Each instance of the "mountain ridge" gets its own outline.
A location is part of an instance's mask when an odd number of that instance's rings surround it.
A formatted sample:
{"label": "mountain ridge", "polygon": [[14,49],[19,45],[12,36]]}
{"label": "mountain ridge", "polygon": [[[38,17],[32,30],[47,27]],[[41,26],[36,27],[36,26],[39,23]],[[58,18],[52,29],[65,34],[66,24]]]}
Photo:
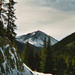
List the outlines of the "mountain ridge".
{"label": "mountain ridge", "polygon": [[63,45],[70,43],[74,41],[75,41],[75,32],[72,33],[65,37],[57,43],[53,46],[60,44],[58,43],[63,43]]}
{"label": "mountain ridge", "polygon": [[[42,47],[43,45],[44,38],[46,37],[47,42],[48,40],[49,35],[48,35],[45,33],[39,30],[37,31],[35,31],[31,33],[25,34],[27,35],[22,35],[18,37],[17,36],[17,41],[25,43],[28,42],[33,45],[38,47]],[[58,42],[57,40],[50,36],[51,38],[50,37],[51,41],[51,45],[53,45]]]}
{"label": "mountain ridge", "polygon": [[75,32],[72,33],[65,37],[57,43],[56,44],[52,46],[55,53],[55,51],[58,52],[56,51],[60,52],[59,51],[62,53],[60,50],[64,48],[65,46],[66,48],[66,45],[70,44],[74,42],[75,42]]}

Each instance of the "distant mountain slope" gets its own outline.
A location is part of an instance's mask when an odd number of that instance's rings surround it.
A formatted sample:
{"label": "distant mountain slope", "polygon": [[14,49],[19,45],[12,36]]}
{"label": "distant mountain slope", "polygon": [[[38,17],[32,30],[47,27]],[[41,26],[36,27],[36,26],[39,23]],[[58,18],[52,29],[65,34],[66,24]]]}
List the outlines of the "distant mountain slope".
{"label": "distant mountain slope", "polygon": [[66,45],[70,43],[75,41],[75,32],[71,34],[66,37],[54,45],[53,46],[54,48],[58,50],[62,48]]}
{"label": "distant mountain slope", "polygon": [[[64,74],[63,75],[74,75],[75,74],[75,33],[70,34],[69,36],[66,37],[57,43],[58,43],[52,46],[53,48],[52,48],[53,49],[53,56],[55,60],[55,64],[57,64],[57,69],[58,69],[58,72],[56,73],[56,75],[61,75],[62,70]],[[63,60],[59,60],[62,59],[63,57],[64,61]],[[59,69],[58,69],[58,65],[59,65]],[[61,69],[64,68],[63,70]],[[61,64],[61,63],[63,63]],[[65,64],[64,63],[65,63]],[[60,71],[61,70],[61,71]],[[58,74],[57,73],[58,73]]]}
{"label": "distant mountain slope", "polygon": [[[17,41],[24,43],[28,42],[33,45],[37,47],[42,47],[43,45],[44,38],[46,37],[47,42],[48,41],[48,37],[49,35],[48,35],[43,32],[38,30],[39,31],[37,31],[30,33],[26,34],[28,35],[24,35],[17,37]],[[52,37],[50,35],[51,38],[51,45],[53,45],[57,43],[58,41]]]}

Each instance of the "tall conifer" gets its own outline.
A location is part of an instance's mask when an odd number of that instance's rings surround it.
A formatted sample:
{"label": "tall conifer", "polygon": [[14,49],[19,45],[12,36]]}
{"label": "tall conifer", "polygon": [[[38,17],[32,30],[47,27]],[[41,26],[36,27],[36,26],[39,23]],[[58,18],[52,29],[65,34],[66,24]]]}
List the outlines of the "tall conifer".
{"label": "tall conifer", "polygon": [[4,24],[6,25],[6,36],[11,40],[13,40],[14,39],[16,35],[15,30],[16,29],[15,20],[16,18],[14,14],[15,14],[14,11],[15,11],[14,7],[15,3],[14,0],[8,0],[8,2],[4,2],[3,0],[2,4],[2,8],[3,6],[1,13],[3,19],[2,19]]}
{"label": "tall conifer", "polygon": [[46,59],[45,68],[45,72],[48,73],[53,73],[53,63],[54,65],[52,53],[51,43],[50,36],[48,38],[47,46],[47,50]]}
{"label": "tall conifer", "polygon": [[0,37],[4,37],[5,35],[5,31],[2,21],[0,21]]}
{"label": "tall conifer", "polygon": [[46,42],[46,37],[45,35],[44,43],[41,54],[41,59],[40,66],[40,70],[43,72],[45,72],[45,69],[46,57],[47,48],[46,45],[47,47]]}

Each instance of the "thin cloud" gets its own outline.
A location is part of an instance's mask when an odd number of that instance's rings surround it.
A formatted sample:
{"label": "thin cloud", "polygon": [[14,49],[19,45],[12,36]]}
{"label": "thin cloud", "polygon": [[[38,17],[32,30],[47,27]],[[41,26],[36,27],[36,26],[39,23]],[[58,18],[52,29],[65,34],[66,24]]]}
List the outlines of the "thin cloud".
{"label": "thin cloud", "polygon": [[[18,27],[17,33],[18,33],[18,35],[21,35],[29,32],[31,32],[39,29],[47,33],[47,34],[51,35],[56,38],[55,38],[60,40],[61,38],[63,38],[65,35],[68,35],[69,33],[74,32],[74,28],[75,28],[75,13],[74,12],[71,12],[71,10],[67,7],[69,5],[69,6],[72,6],[71,8],[73,9],[72,11],[75,9],[73,8],[72,3],[73,3],[73,0],[70,1],[70,0],[65,0],[65,4],[63,4],[64,3],[64,0],[16,0],[18,2],[18,4],[17,3],[15,7],[16,7],[17,10],[16,10],[16,14],[18,18],[18,20],[16,21],[16,23]],[[66,7],[67,10],[66,11],[64,11],[65,9],[64,7]],[[59,39],[59,34],[61,34]],[[67,1],[69,4],[67,4]],[[65,5],[66,3],[67,5]],[[63,3],[61,4],[61,3]],[[57,5],[57,4],[59,4]],[[58,7],[60,7],[58,8]],[[62,9],[62,8],[64,8]],[[62,28],[64,28],[62,29]],[[63,1],[63,2],[62,1]],[[62,5],[63,4],[63,5]],[[64,10],[63,9],[64,9]]]}

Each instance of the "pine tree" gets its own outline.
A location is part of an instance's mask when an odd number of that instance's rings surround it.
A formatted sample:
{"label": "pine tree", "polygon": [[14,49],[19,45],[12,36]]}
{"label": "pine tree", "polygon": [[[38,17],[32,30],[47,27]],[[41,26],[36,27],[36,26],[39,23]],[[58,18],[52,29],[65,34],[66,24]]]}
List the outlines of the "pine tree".
{"label": "pine tree", "polygon": [[48,38],[47,48],[47,52],[46,56],[47,54],[46,58],[45,69],[46,74],[47,73],[53,73],[53,67],[54,63],[52,54],[52,50],[51,46],[50,35]]}
{"label": "pine tree", "polygon": [[35,55],[34,61],[35,65],[34,63],[35,69],[36,70],[39,72],[40,62],[40,56],[38,52],[36,52]]}
{"label": "pine tree", "polygon": [[[9,0],[9,2],[5,3],[3,3],[3,5],[4,9],[3,7],[1,13],[3,14],[1,14],[5,24],[7,25],[6,32],[6,36],[11,40],[15,39],[16,34],[15,31],[16,27],[15,23],[14,23],[16,18],[14,14],[15,14],[14,11],[15,11],[14,7],[15,3],[14,0]],[[6,8],[8,9],[5,9]]]}
{"label": "pine tree", "polygon": [[1,20],[0,22],[0,37],[4,37],[5,35],[5,31],[4,26]]}
{"label": "pine tree", "polygon": [[73,72],[73,66],[71,61],[69,61],[67,68],[67,75],[74,75],[72,74]]}
{"label": "pine tree", "polygon": [[21,57],[24,63],[26,63],[26,65],[28,65],[28,61],[29,57],[28,59],[29,55],[29,49],[30,47],[28,42],[27,41],[24,49],[22,53],[22,57]]}
{"label": "pine tree", "polygon": [[31,45],[27,42],[25,46],[25,49],[23,50],[22,57],[23,62],[26,63],[27,67],[28,65],[33,71],[35,66],[34,65],[34,49],[30,46]]}
{"label": "pine tree", "polygon": [[73,75],[75,74],[75,60],[74,58],[73,70]]}
{"label": "pine tree", "polygon": [[63,57],[58,58],[60,59],[56,59],[55,63],[56,65],[55,64],[56,70],[56,75],[64,75],[67,67],[67,65]]}
{"label": "pine tree", "polygon": [[40,68],[41,72],[45,72],[45,68],[46,60],[47,52],[46,54],[47,50],[47,49],[46,45],[47,47],[46,42],[46,38],[45,36],[44,43],[42,50],[41,55]]}
{"label": "pine tree", "polygon": [[0,36],[2,36],[3,30],[3,25],[1,21],[0,22]]}

